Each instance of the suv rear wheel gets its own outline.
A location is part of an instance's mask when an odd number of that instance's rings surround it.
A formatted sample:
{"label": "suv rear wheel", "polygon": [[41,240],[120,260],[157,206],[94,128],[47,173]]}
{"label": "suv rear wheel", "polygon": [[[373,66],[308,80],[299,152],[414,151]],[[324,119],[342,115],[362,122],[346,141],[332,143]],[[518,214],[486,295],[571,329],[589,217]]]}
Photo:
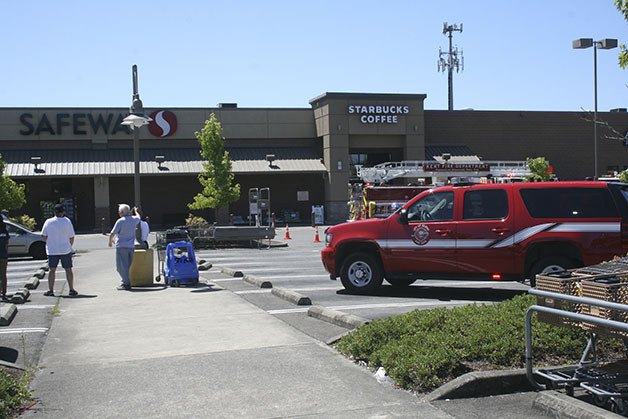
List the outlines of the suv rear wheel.
{"label": "suv rear wheel", "polygon": [[547,274],[565,271],[566,270],[575,267],[575,264],[569,259],[563,256],[549,256],[551,257],[546,257],[540,260],[533,265],[530,271],[530,286],[535,288],[536,284],[536,275],[541,274]]}
{"label": "suv rear wheel", "polygon": [[346,258],[342,266],[340,276],[343,286],[348,290],[354,293],[360,294],[371,293],[380,287],[383,281],[383,273],[380,262],[371,254],[367,253],[355,253]]}

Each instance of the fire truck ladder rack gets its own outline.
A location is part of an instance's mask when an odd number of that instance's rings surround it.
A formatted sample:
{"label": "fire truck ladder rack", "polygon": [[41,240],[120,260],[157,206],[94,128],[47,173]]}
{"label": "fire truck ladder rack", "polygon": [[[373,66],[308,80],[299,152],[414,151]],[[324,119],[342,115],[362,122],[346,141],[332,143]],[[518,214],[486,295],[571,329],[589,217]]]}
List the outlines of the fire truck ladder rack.
{"label": "fire truck ladder rack", "polygon": [[458,160],[454,162],[440,162],[433,160],[426,161],[410,160],[409,161],[391,162],[382,163],[369,168],[361,167],[357,169],[357,175],[365,182],[376,184],[381,184],[397,178],[424,178],[428,177],[444,179],[454,177],[483,177],[487,176],[500,177],[513,176],[517,177],[531,174],[525,161],[500,161]]}

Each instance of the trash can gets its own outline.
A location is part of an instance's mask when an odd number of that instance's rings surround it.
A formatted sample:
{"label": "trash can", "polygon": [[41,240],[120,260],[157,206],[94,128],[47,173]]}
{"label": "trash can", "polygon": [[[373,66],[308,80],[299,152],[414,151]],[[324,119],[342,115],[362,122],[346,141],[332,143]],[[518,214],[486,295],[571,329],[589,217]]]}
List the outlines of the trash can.
{"label": "trash can", "polygon": [[153,249],[135,249],[134,254],[133,261],[130,268],[130,284],[132,287],[153,285]]}

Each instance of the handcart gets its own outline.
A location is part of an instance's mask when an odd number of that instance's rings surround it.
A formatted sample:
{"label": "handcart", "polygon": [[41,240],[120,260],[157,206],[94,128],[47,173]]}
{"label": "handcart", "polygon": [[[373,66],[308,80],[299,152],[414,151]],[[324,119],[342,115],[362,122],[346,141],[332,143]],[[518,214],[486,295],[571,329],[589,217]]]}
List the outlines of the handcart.
{"label": "handcart", "polygon": [[163,275],[166,285],[177,286],[184,284],[198,284],[199,278],[194,250],[189,237],[187,231],[182,229],[173,229],[163,232],[157,232],[156,237],[156,246],[158,258],[158,274],[155,279],[158,283]]}

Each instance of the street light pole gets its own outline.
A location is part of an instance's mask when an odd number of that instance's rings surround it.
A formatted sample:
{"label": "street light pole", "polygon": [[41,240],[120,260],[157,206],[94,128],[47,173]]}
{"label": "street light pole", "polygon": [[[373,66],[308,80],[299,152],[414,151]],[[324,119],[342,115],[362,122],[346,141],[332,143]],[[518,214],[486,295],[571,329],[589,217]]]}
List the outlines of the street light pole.
{"label": "street light pole", "polygon": [[152,119],[144,114],[143,104],[139,96],[138,88],[137,65],[133,65],[132,69],[133,87],[133,95],[132,104],[130,110],[130,115],[123,119],[122,125],[130,126],[133,131],[133,145],[134,167],[134,206],[141,207],[140,176],[140,156],[139,133],[139,128],[144,125],[147,125]]}
{"label": "street light pole", "polygon": [[594,161],[594,168],[593,179],[597,179],[599,175],[598,168],[598,145],[597,124],[598,126],[597,118],[598,106],[597,83],[597,49],[611,49],[616,48],[618,43],[617,39],[608,39],[608,38],[596,41],[591,38],[580,38],[572,42],[572,47],[575,49],[583,49],[593,47],[594,53],[594,100],[593,133],[594,155],[593,159]]}

